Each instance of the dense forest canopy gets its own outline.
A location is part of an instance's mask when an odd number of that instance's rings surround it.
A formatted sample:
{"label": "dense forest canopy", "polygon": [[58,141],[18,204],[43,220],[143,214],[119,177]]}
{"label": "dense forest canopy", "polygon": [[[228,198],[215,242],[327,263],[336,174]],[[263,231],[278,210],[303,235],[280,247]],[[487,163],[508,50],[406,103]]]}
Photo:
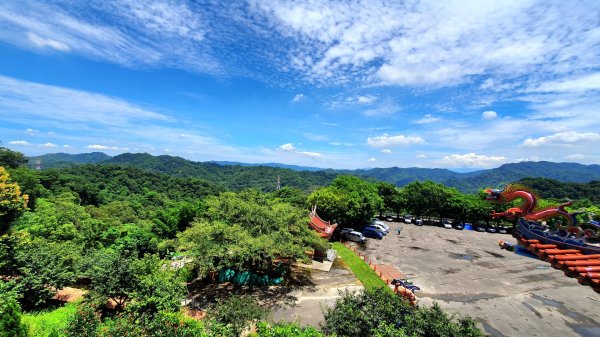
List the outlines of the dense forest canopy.
{"label": "dense forest canopy", "polygon": [[275,191],[277,175],[281,178],[282,186],[298,187],[308,192],[329,183],[339,174],[356,176],[366,179],[386,182],[402,187],[414,181],[431,181],[455,188],[464,193],[475,193],[485,187],[500,188],[505,185],[528,177],[544,178],[573,183],[586,183],[600,180],[600,165],[585,165],[573,163],[533,162],[522,162],[503,165],[497,168],[464,173],[460,173],[445,169],[418,168],[414,167],[402,168],[396,167],[350,170],[317,170],[312,167],[293,167],[297,170],[283,169],[290,166],[279,164],[269,164],[265,166],[235,163],[196,162],[168,155],[155,156],[145,153],[126,153],[111,157],[101,153],[73,154],[60,153],[32,157],[29,166],[34,169],[38,160],[43,168],[67,167],[89,163],[100,163],[132,166],[148,171],[168,174],[172,176],[201,178],[231,190],[241,190],[245,188],[257,188],[263,191]]}

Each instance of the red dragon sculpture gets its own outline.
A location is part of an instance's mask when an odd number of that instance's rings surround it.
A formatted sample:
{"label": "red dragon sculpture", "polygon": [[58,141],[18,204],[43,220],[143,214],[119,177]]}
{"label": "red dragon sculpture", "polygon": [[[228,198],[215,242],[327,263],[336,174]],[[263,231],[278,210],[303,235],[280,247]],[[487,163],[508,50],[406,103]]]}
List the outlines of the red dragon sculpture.
{"label": "red dragon sculpture", "polygon": [[503,212],[497,213],[492,213],[492,218],[506,217],[511,220],[522,217],[529,221],[540,221],[555,217],[560,217],[564,219],[564,225],[559,228],[565,230],[576,226],[577,222],[575,216],[567,211],[565,207],[572,205],[573,201],[569,201],[557,206],[552,206],[540,209],[536,209],[537,203],[537,198],[535,194],[524,187],[519,185],[511,184],[506,186],[503,190],[498,190],[486,189],[485,191],[487,194],[486,200],[500,202],[510,202],[517,199],[522,199],[523,203],[519,206],[510,208]]}

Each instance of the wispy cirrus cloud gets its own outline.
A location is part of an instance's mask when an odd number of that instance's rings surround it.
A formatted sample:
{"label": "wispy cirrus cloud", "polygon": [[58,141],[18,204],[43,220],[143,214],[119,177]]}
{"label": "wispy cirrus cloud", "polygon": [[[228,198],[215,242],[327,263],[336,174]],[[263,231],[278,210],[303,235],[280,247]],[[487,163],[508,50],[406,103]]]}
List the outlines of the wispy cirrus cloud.
{"label": "wispy cirrus cloud", "polygon": [[583,143],[589,142],[600,143],[600,134],[590,132],[586,133],[582,133],[570,131],[571,132],[562,132],[547,136],[543,136],[538,138],[528,138],[522,142],[522,146],[528,147],[549,146],[574,146]]}
{"label": "wispy cirrus cloud", "polygon": [[[94,125],[106,125],[121,126],[126,125],[134,121],[138,123],[142,121],[169,121],[173,119],[166,115],[152,111],[117,98],[95,93],[20,80],[0,75],[0,116],[7,120],[14,119],[22,120],[27,119],[34,121],[41,119],[46,120],[54,120],[64,125],[72,123],[84,123]],[[27,133],[31,135],[38,133],[33,129],[28,129]]]}
{"label": "wispy cirrus cloud", "polygon": [[429,124],[438,122],[442,121],[442,119],[438,117],[436,117],[430,114],[427,114],[422,117],[422,118],[415,121],[414,123],[417,124]]}
{"label": "wispy cirrus cloud", "polygon": [[[532,68],[547,73],[562,74],[599,64],[598,51],[594,46],[598,43],[598,31],[589,27],[597,27],[598,4],[576,7],[563,3],[505,1],[492,4],[477,1],[445,2],[422,1],[408,6],[402,3],[384,5],[377,1],[341,2],[271,1],[255,3],[255,7],[275,23],[275,28],[285,35],[298,40],[302,45],[294,48],[295,67],[314,81],[339,83],[360,80],[374,83],[381,82],[394,85],[427,85],[446,86],[468,81],[470,76],[495,74],[501,77],[517,77],[524,74],[529,75]],[[351,69],[354,77],[347,77]],[[569,12],[568,16],[562,15],[565,11]]]}

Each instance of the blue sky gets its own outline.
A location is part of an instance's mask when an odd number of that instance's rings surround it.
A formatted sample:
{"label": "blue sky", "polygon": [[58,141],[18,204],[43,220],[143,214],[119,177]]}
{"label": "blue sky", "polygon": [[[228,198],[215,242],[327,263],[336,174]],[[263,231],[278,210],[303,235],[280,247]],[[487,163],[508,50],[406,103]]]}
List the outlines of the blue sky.
{"label": "blue sky", "polygon": [[399,2],[361,1],[130,1],[11,1],[0,3],[0,138],[2,145],[32,155],[54,152],[76,153],[102,151],[110,155],[126,152],[178,155],[195,161],[222,160],[257,163],[274,162],[331,168],[398,167],[439,167],[457,170],[489,168],[523,160],[590,163],[600,162],[600,1],[413,1]]}

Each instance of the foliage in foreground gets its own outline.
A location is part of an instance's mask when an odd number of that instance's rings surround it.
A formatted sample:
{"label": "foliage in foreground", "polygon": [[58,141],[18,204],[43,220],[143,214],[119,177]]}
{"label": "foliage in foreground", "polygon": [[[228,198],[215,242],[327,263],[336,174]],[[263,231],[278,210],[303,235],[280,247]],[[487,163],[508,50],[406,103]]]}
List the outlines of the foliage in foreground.
{"label": "foliage in foreground", "polygon": [[247,296],[232,296],[216,305],[210,316],[214,320],[228,327],[234,336],[238,336],[244,329],[249,327],[250,324],[266,318],[268,311],[260,307],[260,306],[254,298]]}
{"label": "foliage in foreground", "polygon": [[47,310],[39,312],[32,312],[24,314],[22,320],[28,327],[30,337],[48,337],[65,330],[68,324],[70,317],[76,313],[77,309],[77,304],[73,303],[68,303],[66,305],[53,310]]}
{"label": "foliage in foreground", "polygon": [[19,305],[16,299],[17,294],[4,285],[0,283],[0,337],[27,337],[27,326],[21,322],[21,313]]}
{"label": "foliage in foreground", "polygon": [[343,292],[333,308],[327,308],[325,312],[325,322],[322,327],[324,334],[342,336],[369,336],[394,337],[398,336],[427,337],[457,336],[466,337],[484,336],[476,327],[474,321],[469,318],[460,318],[457,323],[454,316],[449,316],[436,304],[430,308],[423,307],[413,308],[402,298],[381,289],[367,289],[361,292]]}

